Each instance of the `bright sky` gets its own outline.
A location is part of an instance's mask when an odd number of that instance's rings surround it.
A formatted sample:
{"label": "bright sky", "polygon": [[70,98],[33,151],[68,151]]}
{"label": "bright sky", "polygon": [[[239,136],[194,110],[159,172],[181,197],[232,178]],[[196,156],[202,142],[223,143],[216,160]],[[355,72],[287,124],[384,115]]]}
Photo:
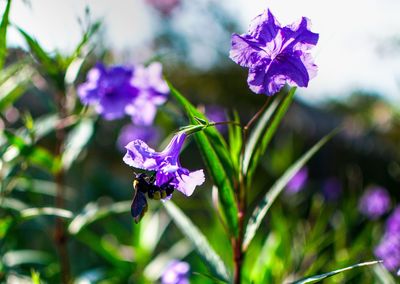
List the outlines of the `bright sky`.
{"label": "bright sky", "polygon": [[[300,96],[317,101],[322,100],[327,97],[344,96],[354,89],[378,91],[393,102],[400,103],[400,22],[399,18],[400,0],[341,0],[331,1],[309,0],[272,0],[268,1],[252,0],[220,0],[238,19],[242,26],[238,33],[246,32],[249,21],[269,6],[282,25],[290,24],[303,16],[310,18],[313,24],[312,30],[320,34],[320,41],[315,51],[316,62],[319,67],[319,75],[310,82],[309,88],[301,90]],[[33,35],[49,50],[59,49],[70,50],[78,41],[81,34],[77,18],[83,16],[85,6],[89,6],[94,19],[103,18],[107,36],[113,48],[121,50],[133,49],[150,41],[159,21],[142,0],[71,0],[67,1],[55,0],[31,0],[31,9],[21,1],[13,1],[11,16],[12,22],[20,26]],[[9,33],[10,42],[21,43],[16,33]],[[195,0],[201,2],[214,0]]]}

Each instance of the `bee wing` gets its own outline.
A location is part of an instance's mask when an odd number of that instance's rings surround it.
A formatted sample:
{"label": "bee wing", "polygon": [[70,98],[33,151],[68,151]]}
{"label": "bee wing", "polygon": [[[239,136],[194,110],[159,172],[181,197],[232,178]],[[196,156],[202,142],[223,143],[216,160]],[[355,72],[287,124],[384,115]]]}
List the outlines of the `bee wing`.
{"label": "bee wing", "polygon": [[131,214],[135,221],[135,223],[138,223],[144,215],[147,209],[147,202],[146,197],[144,193],[140,191],[139,192],[135,186],[134,188],[134,195],[133,200],[131,206]]}

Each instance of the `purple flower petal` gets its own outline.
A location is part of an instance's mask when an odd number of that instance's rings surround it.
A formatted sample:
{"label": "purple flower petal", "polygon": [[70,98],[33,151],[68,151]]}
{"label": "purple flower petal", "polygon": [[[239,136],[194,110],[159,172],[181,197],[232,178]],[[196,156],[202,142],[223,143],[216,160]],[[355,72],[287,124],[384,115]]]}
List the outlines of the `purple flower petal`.
{"label": "purple flower petal", "polygon": [[302,168],[297,172],[287,184],[286,188],[286,192],[290,194],[294,194],[300,191],[305,185],[308,179],[308,169],[306,168]]}
{"label": "purple flower petal", "polygon": [[162,276],[161,279],[161,283],[164,284],[189,284],[189,280],[188,280],[190,269],[189,263],[181,261],[173,260],[168,265],[164,271]]}

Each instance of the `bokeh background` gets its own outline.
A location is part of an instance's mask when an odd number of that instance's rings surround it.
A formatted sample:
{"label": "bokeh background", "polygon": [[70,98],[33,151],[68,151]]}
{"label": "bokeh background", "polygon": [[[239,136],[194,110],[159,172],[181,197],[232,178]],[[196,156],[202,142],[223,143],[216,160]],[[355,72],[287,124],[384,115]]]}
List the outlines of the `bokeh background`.
{"label": "bokeh background", "polygon": [[[307,89],[299,89],[296,98],[258,169],[248,203],[253,207],[269,187],[294,161],[321,137],[338,126],[344,129],[309,162],[300,177],[292,183],[273,206],[248,254],[245,266],[253,268],[248,275],[263,283],[279,283],[377,258],[374,252],[384,235],[386,221],[398,205],[400,194],[400,24],[397,13],[400,9],[400,2],[394,0],[374,1],[336,1],[329,3],[318,1],[258,1],[168,0],[70,1],[33,0],[12,2],[6,65],[30,58],[26,41],[15,27],[20,27],[37,40],[48,54],[66,56],[73,51],[90,25],[100,22],[100,29],[90,40],[93,48],[78,75],[75,87],[85,80],[87,71],[99,61],[109,64],[145,64],[154,60],[162,63],[165,77],[194,104],[207,113],[212,120],[225,120],[236,110],[242,121],[248,121],[264,102],[265,97],[251,93],[246,83],[247,71],[229,60],[230,36],[233,32],[244,33],[250,20],[268,7],[284,25],[304,16],[311,18],[314,31],[320,33],[320,41],[314,54],[320,72]],[[129,212],[119,213],[112,205],[132,199],[133,170],[122,162],[123,153],[118,138],[123,128],[131,120],[106,121],[99,118],[94,125],[93,135],[65,177],[67,188],[64,207],[75,213],[89,213],[97,208],[114,208],[95,222],[88,222],[87,228],[67,238],[72,273],[77,283],[156,283],[170,259],[186,260],[191,266],[191,283],[213,283],[207,268],[166,214],[159,202],[150,202],[148,215],[141,225],[134,224]],[[2,196],[18,203],[2,205],[0,228],[0,281],[8,283],[28,283],[37,272],[44,283],[57,283],[61,280],[54,239],[54,217],[40,217],[21,223],[13,223],[15,212],[24,208],[54,205],[55,188],[51,176],[35,168],[21,169],[8,181],[2,175]],[[0,130],[22,128],[28,111],[34,120],[55,111],[52,104],[54,88],[42,73],[34,71],[20,98],[1,112]],[[210,174],[206,173],[207,182],[190,198],[174,193],[174,201],[201,229],[217,252],[225,259],[232,259],[229,243],[213,209]],[[159,150],[172,132],[188,122],[174,102],[169,100],[158,112],[155,123],[157,135],[151,143]],[[396,270],[389,272],[382,266],[349,272],[329,279],[326,283],[397,283]],[[366,215],[361,198],[369,189],[382,187],[390,200],[378,217]],[[183,165],[190,169],[205,168],[195,142],[190,140],[181,156]],[[38,141],[39,145],[52,149],[56,138],[53,132]],[[400,267],[400,249],[394,252]],[[7,1],[0,1],[2,14]],[[381,200],[376,196],[370,203],[376,204]],[[228,131],[222,127],[221,132],[226,136]]]}

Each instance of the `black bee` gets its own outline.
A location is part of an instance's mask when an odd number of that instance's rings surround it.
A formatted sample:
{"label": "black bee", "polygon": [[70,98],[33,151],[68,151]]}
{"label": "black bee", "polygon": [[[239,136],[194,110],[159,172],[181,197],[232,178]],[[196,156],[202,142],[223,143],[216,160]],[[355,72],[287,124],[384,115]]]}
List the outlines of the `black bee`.
{"label": "black bee", "polygon": [[174,188],[169,181],[160,186],[154,184],[155,180],[155,176],[148,176],[144,173],[137,175],[133,182],[133,186],[134,192],[133,200],[131,206],[131,214],[134,219],[135,223],[138,223],[142,218],[148,209],[148,205],[146,197],[146,192],[150,199],[158,200],[167,198],[173,194]]}

